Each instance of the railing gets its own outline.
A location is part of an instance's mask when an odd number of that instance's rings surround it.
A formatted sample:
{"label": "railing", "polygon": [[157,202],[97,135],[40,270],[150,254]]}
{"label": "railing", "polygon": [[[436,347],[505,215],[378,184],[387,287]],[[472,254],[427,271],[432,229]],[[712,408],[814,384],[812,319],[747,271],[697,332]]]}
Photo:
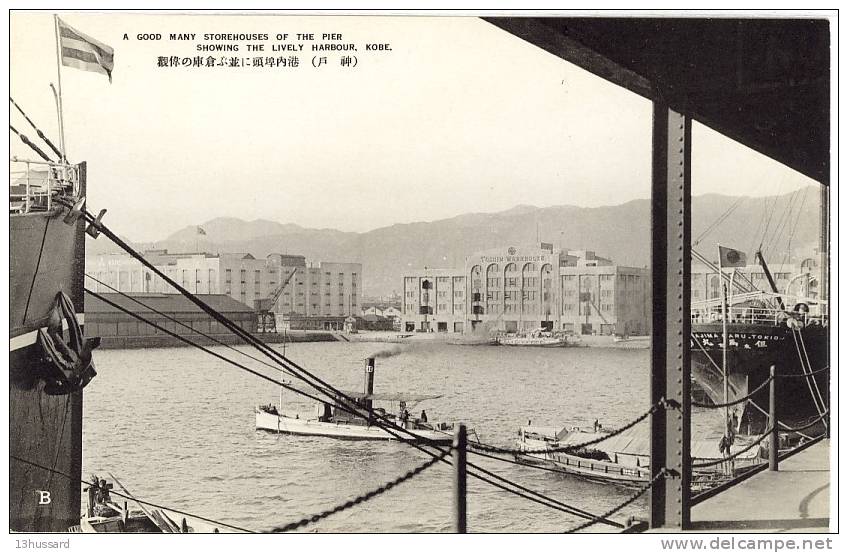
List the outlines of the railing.
{"label": "railing", "polygon": [[[729,324],[755,324],[772,325],[785,324],[789,318],[793,319],[802,327],[812,324],[827,324],[827,316],[805,312],[768,308],[733,306],[727,309],[726,317]],[[722,323],[722,314],[720,308],[698,309],[693,306],[691,313],[691,320],[693,324]]]}
{"label": "railing", "polygon": [[76,196],[79,192],[79,174],[76,166],[68,164],[28,160],[11,157],[10,162],[10,214],[22,214],[52,210],[54,195],[67,195]]}

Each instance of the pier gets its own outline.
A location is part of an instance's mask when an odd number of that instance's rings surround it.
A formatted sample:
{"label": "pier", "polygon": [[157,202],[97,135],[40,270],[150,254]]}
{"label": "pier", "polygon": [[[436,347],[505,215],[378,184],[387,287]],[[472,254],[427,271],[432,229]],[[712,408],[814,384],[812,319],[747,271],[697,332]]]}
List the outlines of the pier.
{"label": "pier", "polygon": [[691,530],[697,532],[749,532],[824,533],[829,532],[830,450],[830,439],[824,439],[781,461],[778,471],[764,470],[735,485],[693,506],[691,513]]}

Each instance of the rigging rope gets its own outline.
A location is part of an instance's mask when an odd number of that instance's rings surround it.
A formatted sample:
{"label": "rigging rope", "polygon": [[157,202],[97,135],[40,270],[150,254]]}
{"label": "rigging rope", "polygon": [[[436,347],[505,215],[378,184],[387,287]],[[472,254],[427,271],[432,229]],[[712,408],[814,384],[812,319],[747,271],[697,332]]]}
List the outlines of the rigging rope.
{"label": "rigging rope", "polygon": [[282,533],[298,529],[321,520],[370,500],[413,478],[444,459],[451,451],[450,449],[443,452],[439,455],[428,460],[422,464],[410,470],[401,476],[353,499],[347,501],[332,508],[302,519],[296,522],[272,528],[269,532],[274,533]]}
{"label": "rigging rope", "polygon": [[[219,340],[213,336],[207,334],[200,330],[196,329],[172,316],[160,311],[96,278],[88,273],[84,276],[106,287],[114,292],[144,308],[173,322],[182,327],[187,329],[231,350],[275,370],[280,370],[284,368],[273,365],[257,357],[253,356],[246,352],[236,349],[231,345]],[[287,371],[282,370],[288,374],[292,374]]]}
{"label": "rigging rope", "polygon": [[[166,282],[209,315],[277,363],[292,371],[292,375],[331,398],[337,406],[344,407],[340,402],[346,402],[357,407],[342,409],[349,411],[359,408],[368,412],[372,421],[377,426],[395,438],[399,439],[432,457],[437,455],[415,442],[425,442],[427,446],[443,452],[432,440],[423,438],[396,424],[384,415],[371,409],[360,406],[350,397],[271,348],[213,309],[167,276],[122,240],[87,210],[83,210],[82,215],[86,221],[129,254],[162,278]],[[550,501],[550,498],[472,464],[468,462],[469,466],[500,481]],[[472,471],[468,471],[469,475],[516,495],[522,495]],[[283,384],[245,367],[247,371],[285,387]],[[404,440],[399,436],[398,432],[411,436],[414,441]],[[551,507],[552,506],[532,498],[528,498]],[[385,424],[380,424],[377,420],[382,420]],[[309,380],[315,380],[320,386]],[[442,461],[451,464],[447,460]]]}
{"label": "rigging rope", "polygon": [[469,442],[470,448],[477,449],[494,453],[509,454],[538,454],[564,452],[566,453],[600,443],[604,441],[620,434],[646,419],[661,407],[667,407],[666,402],[660,401],[644,413],[629,423],[611,432],[600,437],[582,443],[565,446],[541,449],[530,449],[504,448],[488,444]]}
{"label": "rigging rope", "polygon": [[754,395],[760,391],[774,379],[770,376],[761,383],[761,384],[747,395],[736,400],[725,403],[717,404],[707,404],[694,401],[690,402],[693,406],[705,408],[721,408],[733,406],[750,400]]}
{"label": "rigging rope", "polygon": [[[123,307],[97,293],[85,288],[86,292],[115,308],[157,329],[158,330],[200,350],[250,373],[258,377],[296,393],[318,402],[323,402],[323,400],[304,391],[293,387],[289,384],[277,380],[252,369],[215,352],[182,336]],[[360,414],[341,406],[339,408],[352,414]]]}
{"label": "rigging rope", "polygon": [[693,468],[705,468],[718,465],[730,460],[734,459],[750,450],[761,442],[772,433],[773,429],[770,428],[753,442],[744,448],[732,454],[714,461],[695,463],[691,464]]}
{"label": "rigging rope", "polygon": [[44,134],[35,124],[28,116],[20,106],[15,102],[11,96],[9,98],[10,101],[15,107],[21,113],[25,119],[37,133],[39,137],[47,144],[58,157],[61,160],[63,157],[58,149]]}
{"label": "rigging rope", "polygon": [[768,216],[765,227],[763,230],[763,234],[760,241],[759,250],[762,251],[763,247],[763,243],[768,232],[770,225],[772,217],[776,208],[779,196],[774,196],[774,202],[769,210],[767,197],[764,197],[764,209]]}
{"label": "rigging rope", "polygon": [[20,139],[23,143],[29,147],[38,155],[45,161],[49,163],[53,163],[53,160],[46,155],[40,148],[30,141],[30,139],[25,135],[21,133],[14,127],[10,123],[9,127]]}
{"label": "rigging rope", "polygon": [[829,410],[827,410],[817,418],[811,422],[804,425],[800,427],[789,427],[784,424],[779,422],[781,429],[787,432],[798,433],[802,431],[810,428],[814,426],[820,422],[825,422],[824,420],[829,414]]}
{"label": "rigging rope", "polygon": [[[160,509],[165,509],[185,516],[189,516],[212,524],[232,529],[247,533],[256,533],[250,530],[237,526],[225,523],[184,511],[143,500],[112,490],[110,490],[110,494],[148,506]],[[77,478],[66,473],[56,469],[52,469],[38,463],[9,454],[9,458],[43,470],[49,471],[72,481],[77,481]],[[80,483],[90,486],[98,486],[98,484],[89,482],[83,479],[79,479]]]}
{"label": "rigging rope", "polygon": [[791,213],[794,208],[794,204],[798,190],[795,190],[790,196],[781,214],[771,238],[769,240],[763,252],[770,250],[778,245],[782,232]]}
{"label": "rigging rope", "polygon": [[[551,508],[579,516],[594,516],[589,513],[581,515],[586,512],[578,508],[560,502],[541,493],[519,485],[471,463],[467,463],[468,466],[527,493],[535,495],[542,499],[537,499],[515,490],[510,489],[490,479],[468,470],[468,475],[483,481],[500,489]],[[92,295],[121,311],[164,332],[182,341],[248,372],[294,392],[318,402],[322,402],[322,400],[308,393],[256,372],[236,362],[195,343],[137,314],[132,312],[92,291],[85,289]],[[338,409],[357,415],[361,414],[343,405],[337,405]],[[413,443],[409,444],[431,456],[437,455]],[[398,434],[385,427],[380,426],[382,429],[397,438],[402,439]],[[448,465],[450,461],[443,459]],[[441,449],[435,448],[439,451],[445,453]]]}
{"label": "rigging rope", "polygon": [[776,376],[780,378],[809,378],[816,374],[818,374],[829,370],[829,366],[817,370],[802,374],[777,374]]}
{"label": "rigging rope", "polygon": [[809,190],[809,188],[805,188],[801,204],[799,208],[795,223],[792,227],[788,238],[786,251],[782,260],[782,264],[784,264],[791,261],[791,245],[798,225],[803,214],[803,210]]}
{"label": "rigging rope", "polygon": [[[477,477],[498,488],[528,500],[535,502],[553,509],[587,519],[598,518],[587,511],[564,503],[533,490],[499,476],[470,462],[465,463],[483,473],[508,483],[521,491],[511,490],[506,488],[497,483],[486,480],[478,475]],[[602,517],[602,522],[612,526],[619,526],[619,523]],[[526,495],[531,494],[536,496],[542,500]]]}
{"label": "rigging rope", "polygon": [[[823,400],[821,397],[817,384],[814,378],[812,379],[806,379],[805,382],[809,390],[816,409],[819,415],[821,415],[824,409]],[[808,369],[801,352],[798,341],[798,331],[792,329],[793,338],[801,366],[803,374],[808,374]],[[819,395],[817,396],[813,388],[813,383],[816,383],[816,391],[819,391]]]}
{"label": "rigging rope", "polygon": [[[804,358],[806,361],[806,367],[804,370],[805,373],[811,373],[813,370],[807,351],[803,335],[800,330],[793,329],[793,332],[797,333],[798,339],[804,354]],[[817,379],[807,379],[807,383],[811,382],[815,388],[818,399],[821,405],[822,409],[826,409],[826,403],[819,387]]]}
{"label": "rigging rope", "polygon": [[727,219],[746,198],[745,196],[741,196],[710,225],[692,242],[692,248],[696,247],[704,237],[705,237]]}
{"label": "rigging rope", "polygon": [[[763,409],[755,403],[752,402],[751,405],[767,418],[770,418],[770,414]],[[800,432],[796,432],[804,437],[810,440],[815,438],[804,434]],[[783,424],[778,421],[778,426],[786,426]]]}
{"label": "rigging rope", "polygon": [[[625,501],[614,508],[599,516],[598,519],[603,518],[608,518],[635,501],[650,489],[660,478],[664,478],[668,473],[667,468],[662,468],[650,481]],[[575,533],[579,531],[595,524],[600,521],[593,519],[565,531],[565,533]]]}

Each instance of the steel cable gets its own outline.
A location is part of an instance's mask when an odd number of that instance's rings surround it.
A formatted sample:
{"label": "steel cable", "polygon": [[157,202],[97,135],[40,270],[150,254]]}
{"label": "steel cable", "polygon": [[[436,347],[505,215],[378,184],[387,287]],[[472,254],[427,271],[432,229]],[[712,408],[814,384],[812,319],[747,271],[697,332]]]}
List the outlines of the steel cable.
{"label": "steel cable", "polygon": [[[668,473],[667,469],[663,468],[645,485],[641,488],[629,498],[614,508],[599,516],[598,519],[603,518],[608,518],[635,501],[650,489],[660,478],[664,478]],[[575,533],[581,530],[598,523],[600,520],[593,519],[565,531],[564,533]]]}
{"label": "steel cable", "polygon": [[31,126],[37,133],[40,138],[48,145],[59,158],[60,160],[64,157],[59,150],[41,130],[37,126],[28,116],[20,106],[15,102],[10,95],[9,100],[13,104]]}
{"label": "steel cable", "polygon": [[[255,532],[244,528],[211,519],[191,513],[140,499],[112,490],[110,490],[110,494],[148,506],[160,509],[165,509],[185,516],[189,516],[212,524],[232,529],[247,533],[255,533]],[[9,457],[15,460],[43,470],[49,471],[72,481],[77,481],[78,479],[68,474],[56,469],[52,469],[38,463],[9,454]],[[79,479],[80,483],[90,486],[97,486],[98,484],[89,482],[83,479]]]}
{"label": "steel cable", "polygon": [[[468,474],[497,488],[554,509],[574,515],[584,517],[593,515],[578,508],[566,504],[535,491],[510,481],[491,472],[476,466],[472,463],[468,463],[468,466],[516,488],[521,491],[514,490],[469,470]],[[97,293],[86,289],[92,295],[121,311],[166,333],[213,356],[277,385],[318,402],[322,402],[322,400],[302,390],[295,388],[264,375],[191,341],[186,338],[168,330],[161,326],[101,296]],[[409,444],[434,458],[438,455],[415,444]],[[343,405],[336,406],[343,411],[353,414],[357,413]],[[381,427],[391,435],[401,440],[400,436],[385,427]],[[527,493],[536,495],[539,499],[526,495]],[[444,456],[441,461],[451,464]],[[611,521],[606,521],[607,524],[618,524]],[[439,451],[444,453],[443,449],[435,448]]]}
{"label": "steel cable", "polygon": [[692,468],[705,468],[718,465],[725,462],[736,458],[742,454],[752,449],[753,447],[758,445],[763,440],[770,435],[773,429],[770,429],[760,436],[753,442],[744,448],[732,454],[717,460],[713,461],[692,464]]}
{"label": "steel cable", "polygon": [[745,396],[737,399],[733,401],[719,404],[707,404],[694,401],[691,401],[691,405],[703,408],[721,408],[733,406],[748,401],[756,394],[760,391],[774,379],[770,375],[766,380],[761,383],[758,387]]}
{"label": "steel cable", "polygon": [[779,425],[783,431],[787,432],[791,432],[798,433],[814,426],[829,416],[829,410],[825,410],[820,416],[811,422],[804,425],[800,427],[789,427],[782,423],[778,422]]}
{"label": "steel cable", "polygon": [[584,448],[588,446],[595,445],[620,434],[641,422],[654,413],[658,409],[666,405],[664,401],[660,401],[644,413],[629,423],[611,432],[600,437],[582,443],[565,446],[542,449],[530,449],[504,448],[487,444],[469,442],[470,448],[486,451],[493,453],[508,454],[540,454],[545,453],[568,452]]}
{"label": "steel cable", "polygon": [[246,352],[239,350],[228,344],[214,337],[194,328],[187,324],[169,315],[154,308],[98,279],[86,272],[85,277],[90,279],[106,287],[125,298],[145,308],[158,315],[162,316],[178,325],[204,337],[237,353],[275,370],[280,370],[284,368],[273,365],[261,359],[251,355]]}
{"label": "steel cable", "polygon": [[[273,350],[268,345],[252,336],[168,277],[122,240],[85,209],[82,214],[87,221],[125,251],[159,276],[202,310],[277,363],[291,370],[293,375],[322,393],[332,398],[338,406],[341,400],[356,405],[354,400],[284,356]],[[429,439],[422,438],[390,421],[386,416],[376,412],[371,409],[367,409],[377,426],[392,436],[433,457],[437,455],[414,442],[421,441],[438,451],[444,452]],[[503,482],[534,494],[547,500],[552,501],[544,495],[517,484],[474,465],[468,462],[468,465]],[[468,474],[506,491],[519,495],[523,494],[503,487],[480,475],[469,471]],[[416,441],[403,440],[396,432],[402,432],[412,437]],[[283,385],[270,378],[245,368],[249,372],[278,384]],[[324,388],[310,381],[309,378],[319,382]],[[377,418],[389,424],[376,423]],[[294,369],[303,372],[306,376],[296,373]],[[541,503],[550,507],[557,508],[545,503]],[[355,408],[342,409],[350,411]],[[69,204],[65,204],[69,208],[73,208]]]}
{"label": "steel cable", "polygon": [[326,518],[368,501],[415,477],[442,460],[452,451],[450,449],[443,452],[439,455],[428,460],[424,463],[410,470],[401,476],[353,499],[347,501],[332,508],[302,519],[296,522],[272,528],[269,533],[282,533],[298,529]]}
{"label": "steel cable", "polygon": [[829,366],[823,368],[812,371],[802,374],[778,374],[774,376],[781,378],[809,378],[815,375],[829,370]]}

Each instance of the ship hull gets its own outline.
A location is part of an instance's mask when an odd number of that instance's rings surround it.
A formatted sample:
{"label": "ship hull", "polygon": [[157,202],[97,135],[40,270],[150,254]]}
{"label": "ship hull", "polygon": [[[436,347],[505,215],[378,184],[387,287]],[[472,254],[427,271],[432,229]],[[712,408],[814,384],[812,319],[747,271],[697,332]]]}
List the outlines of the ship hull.
{"label": "ship hull", "polygon": [[451,444],[454,434],[444,431],[420,429],[411,429],[406,433],[401,433],[400,438],[385,431],[381,427],[327,422],[323,422],[313,419],[274,415],[257,409],[256,414],[256,429],[285,434],[307,436],[318,436],[352,440],[398,440],[410,442],[421,442],[445,444]]}
{"label": "ship hull", "polygon": [[[818,418],[823,403],[817,399],[822,397],[825,409],[829,404],[829,371],[822,371],[808,378],[803,377],[807,365],[815,372],[829,366],[828,327],[811,325],[794,332],[784,324],[766,325],[730,323],[728,327],[727,365],[728,369],[728,401],[733,401],[746,396],[760,387],[750,401],[730,408],[737,413],[740,431],[750,434],[759,434],[768,428],[769,386],[763,386],[770,374],[770,368],[774,365],[776,374],[790,376],[777,378],[776,399],[779,422],[790,427],[797,427]],[[724,403],[724,381],[722,369],[722,351],[723,333],[721,323],[693,324],[691,354],[693,379],[714,404]],[[811,428],[806,431],[814,434],[817,429]]]}
{"label": "ship hull", "polygon": [[[47,362],[36,339],[38,330],[45,327],[60,291],[69,296],[79,319],[83,312],[84,244],[84,223],[64,224],[64,210],[55,210],[10,217],[10,282],[9,443],[10,453],[9,508],[10,530],[21,532],[61,532],[78,523],[81,503],[82,423],[83,397],[81,392],[64,395],[49,395],[44,392],[44,383],[35,376],[47,370]],[[84,183],[80,192],[84,195]]]}

